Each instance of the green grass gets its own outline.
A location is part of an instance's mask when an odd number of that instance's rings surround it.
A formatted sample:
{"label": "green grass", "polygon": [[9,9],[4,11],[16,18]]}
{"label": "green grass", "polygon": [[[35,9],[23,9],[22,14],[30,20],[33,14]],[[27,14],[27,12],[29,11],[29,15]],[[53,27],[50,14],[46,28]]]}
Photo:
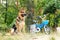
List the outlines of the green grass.
{"label": "green grass", "polygon": [[50,40],[55,40],[54,36],[53,38],[52,36]]}
{"label": "green grass", "polygon": [[[37,33],[36,35],[34,34],[25,33],[27,34],[21,34],[9,35],[5,35],[8,33],[4,32],[0,32],[0,40],[27,40],[31,39],[35,37],[39,38],[43,38],[42,37],[45,39],[47,35],[48,37],[47,39],[52,40],[56,40],[57,37],[60,37],[60,36],[56,35],[58,34],[55,35],[55,33],[51,33],[50,35],[43,34],[45,33]],[[38,37],[38,36],[39,36],[40,37]]]}

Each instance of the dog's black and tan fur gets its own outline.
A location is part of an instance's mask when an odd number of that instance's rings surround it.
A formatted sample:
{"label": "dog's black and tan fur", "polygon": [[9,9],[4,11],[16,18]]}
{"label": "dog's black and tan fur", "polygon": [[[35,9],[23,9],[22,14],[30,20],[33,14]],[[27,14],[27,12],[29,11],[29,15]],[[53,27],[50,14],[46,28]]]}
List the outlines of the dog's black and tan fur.
{"label": "dog's black and tan fur", "polygon": [[20,31],[24,28],[25,24],[25,19],[26,13],[25,15],[25,10],[23,8],[19,11],[18,16],[16,20],[16,22],[13,26],[11,30],[11,34],[13,34],[15,32],[22,32]]}

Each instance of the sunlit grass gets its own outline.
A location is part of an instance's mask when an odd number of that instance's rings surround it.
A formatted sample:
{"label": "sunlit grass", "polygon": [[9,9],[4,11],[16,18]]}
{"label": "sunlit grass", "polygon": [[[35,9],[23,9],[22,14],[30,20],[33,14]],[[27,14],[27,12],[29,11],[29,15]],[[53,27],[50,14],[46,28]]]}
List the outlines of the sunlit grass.
{"label": "sunlit grass", "polygon": [[54,36],[53,38],[52,36],[50,40],[55,40]]}
{"label": "sunlit grass", "polygon": [[[60,36],[56,35],[58,34],[52,33],[46,36],[47,35],[43,33],[39,33],[33,34],[27,33],[23,34],[25,33],[21,34],[10,35],[6,35],[7,33],[6,32],[2,32],[1,34],[0,32],[0,40],[33,40],[31,39],[35,37],[36,38],[37,37],[38,38],[42,38],[43,36],[44,40],[47,36],[48,37],[47,40],[49,39],[50,40],[55,40],[57,38],[55,37],[60,37]],[[38,36],[39,36],[40,37],[38,37]]]}

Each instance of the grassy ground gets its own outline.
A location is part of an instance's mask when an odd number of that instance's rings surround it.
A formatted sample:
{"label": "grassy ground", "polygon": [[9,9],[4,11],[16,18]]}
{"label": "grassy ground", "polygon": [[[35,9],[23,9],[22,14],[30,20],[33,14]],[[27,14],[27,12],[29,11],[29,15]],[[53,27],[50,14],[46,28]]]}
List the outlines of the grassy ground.
{"label": "grassy ground", "polygon": [[8,33],[3,33],[5,32],[1,33],[0,34],[0,40],[60,40],[60,34],[58,33],[52,33],[48,35],[47,35],[43,33],[31,34],[27,33],[23,34],[19,34],[11,35]]}

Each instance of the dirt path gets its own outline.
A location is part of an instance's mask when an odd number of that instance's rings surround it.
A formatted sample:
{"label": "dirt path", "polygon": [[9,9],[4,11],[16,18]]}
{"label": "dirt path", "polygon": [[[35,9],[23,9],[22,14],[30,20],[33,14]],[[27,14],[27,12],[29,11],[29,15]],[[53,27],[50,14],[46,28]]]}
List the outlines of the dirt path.
{"label": "dirt path", "polygon": [[37,34],[39,35],[35,34],[24,34],[16,35],[18,34],[14,35],[3,35],[5,36],[0,35],[0,39],[3,40],[60,40],[60,35],[59,35],[55,33],[49,35],[43,34]]}
{"label": "dirt path", "polygon": [[42,36],[38,36],[36,40],[47,40],[48,39],[49,40],[50,36],[51,35],[40,35]]}

